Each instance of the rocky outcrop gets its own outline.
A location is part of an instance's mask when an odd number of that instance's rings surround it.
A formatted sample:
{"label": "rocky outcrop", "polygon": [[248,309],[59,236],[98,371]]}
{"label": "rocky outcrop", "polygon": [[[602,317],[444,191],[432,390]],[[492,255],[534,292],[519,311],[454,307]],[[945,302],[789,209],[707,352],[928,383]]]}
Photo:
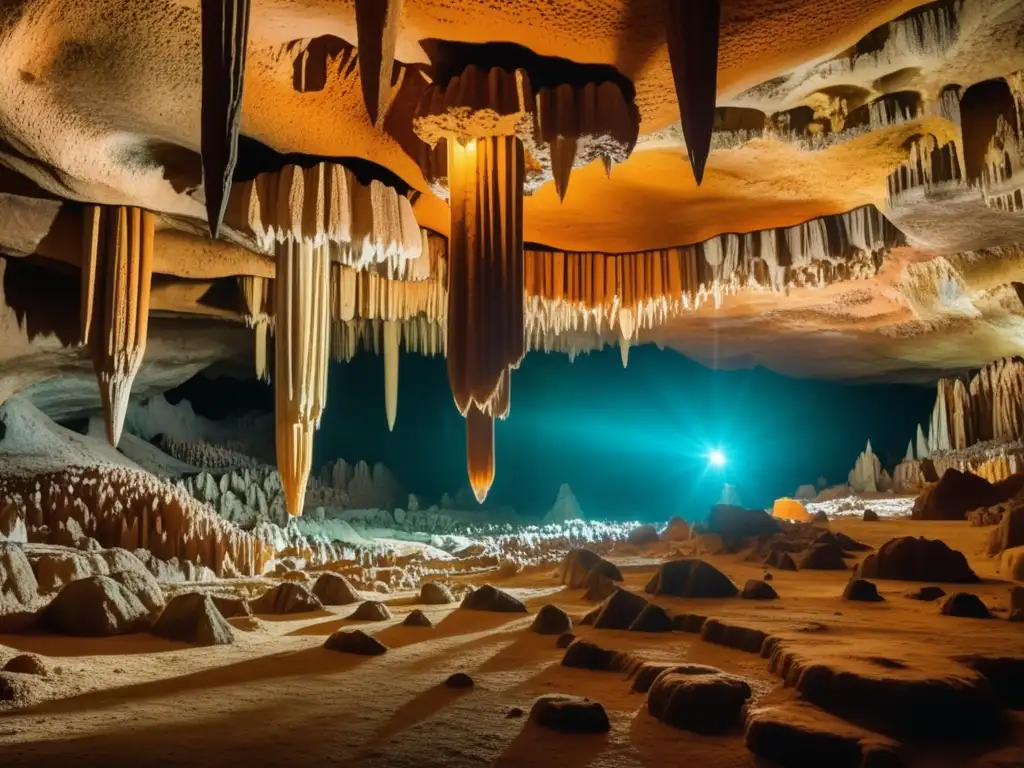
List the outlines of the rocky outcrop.
{"label": "rocky outcrop", "polygon": [[1024,489],[1024,474],[1014,475],[998,483],[994,484],[970,472],[964,472],[951,468],[944,472],[938,482],[925,488],[915,500],[913,510],[913,519],[928,520],[964,520],[967,512],[976,508],[993,506],[1011,498]]}
{"label": "rocky outcrop", "polygon": [[75,636],[108,636],[134,633],[148,628],[150,623],[150,612],[142,602],[118,582],[106,576],[92,576],[71,582],[64,586],[45,610],[41,620],[46,627],[57,633]]}
{"label": "rocky outcrop", "polygon": [[504,591],[489,585],[485,585],[468,593],[463,600],[460,607],[467,610],[507,613],[527,613],[527,608],[521,601]]}
{"label": "rocky outcrop", "polygon": [[365,601],[357,607],[346,619],[352,621],[360,621],[375,622],[388,620],[394,617],[385,603],[377,601]]}
{"label": "rocky outcrop", "polygon": [[324,643],[324,648],[334,651],[367,656],[377,656],[385,654],[389,649],[380,640],[360,630],[339,630],[331,635]]}
{"label": "rocky outcrop", "polygon": [[734,551],[742,546],[746,540],[772,534],[782,530],[779,522],[763,510],[749,510],[736,506],[719,504],[713,507],[706,523],[707,531],[718,535],[729,550]]}
{"label": "rocky outcrop", "polygon": [[541,727],[566,733],[585,734],[608,733],[611,729],[610,722],[603,706],[599,702],[583,697],[560,694],[548,694],[538,698],[530,709],[529,721]]}
{"label": "rocky outcrop", "polygon": [[578,589],[588,587],[591,583],[591,576],[595,573],[613,582],[622,582],[622,575],[618,567],[590,550],[579,548],[568,551],[559,568],[561,583],[571,589]]}
{"label": "rocky outcrop", "polygon": [[286,614],[319,611],[323,609],[323,604],[305,585],[289,581],[285,581],[250,602],[251,611],[255,614]]}
{"label": "rocky outcrop", "polygon": [[870,492],[882,492],[890,490],[893,486],[893,482],[887,471],[882,468],[879,458],[873,453],[870,441],[868,441],[865,449],[858,457],[854,467],[850,472],[848,478],[849,485],[852,490],[859,493]]}
{"label": "rocky outcrop", "polygon": [[704,735],[711,735],[725,732],[740,725],[745,702],[751,697],[752,691],[748,683],[740,678],[717,670],[694,665],[685,665],[664,671],[653,682],[647,697],[648,712],[654,717],[671,726]]}
{"label": "rocky outcrop", "polygon": [[991,613],[979,597],[971,593],[957,592],[946,597],[939,610],[942,615],[965,618],[986,619],[992,618]]}
{"label": "rocky outcrop", "polygon": [[737,595],[739,590],[726,575],[705,561],[693,558],[686,558],[662,564],[644,589],[647,593],[655,595],[668,595],[678,597],[731,597]]}
{"label": "rocky outcrop", "polygon": [[545,635],[561,635],[572,630],[572,620],[566,612],[554,605],[544,605],[539,611],[531,627],[532,632]]}
{"label": "rocky outcrop", "polygon": [[951,549],[942,541],[923,538],[903,537],[889,540],[876,552],[868,555],[856,569],[855,578],[958,583],[975,583],[979,580],[962,553]]}
{"label": "rocky outcrop", "polygon": [[593,625],[595,629],[605,629],[624,630],[630,628],[644,610],[649,604],[647,600],[642,597],[624,589],[617,589],[605,602],[601,607],[594,620]]}
{"label": "rocky outcrop", "polygon": [[166,605],[152,629],[152,633],[166,638],[200,646],[226,645],[234,642],[234,631],[220,612],[211,595],[200,593],[184,593],[176,596]]}
{"label": "rocky outcrop", "polygon": [[569,485],[564,483],[560,487],[554,503],[542,519],[546,523],[564,523],[571,520],[583,520],[583,513]]}
{"label": "rocky outcrop", "polygon": [[38,583],[22,545],[6,542],[0,542],[0,613],[26,607],[36,599],[39,589]]}
{"label": "rocky outcrop", "polygon": [[326,572],[318,576],[312,590],[314,596],[318,598],[323,605],[348,605],[362,600],[361,596],[352,584],[341,574]]}

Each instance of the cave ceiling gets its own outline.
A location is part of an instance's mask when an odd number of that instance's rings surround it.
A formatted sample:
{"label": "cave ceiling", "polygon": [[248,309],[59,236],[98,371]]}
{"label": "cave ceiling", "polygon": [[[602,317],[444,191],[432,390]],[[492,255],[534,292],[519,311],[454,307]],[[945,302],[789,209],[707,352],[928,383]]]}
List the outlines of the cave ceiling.
{"label": "cave ceiling", "polygon": [[[597,97],[595,138],[580,138],[570,174],[559,189],[557,152],[528,145],[521,239],[526,245],[526,348],[576,353],[607,344],[655,342],[725,368],[759,364],[800,377],[926,379],[1019,352],[1024,312],[1015,284],[1024,281],[1024,220],[1019,189],[1020,79],[1024,66],[1024,1],[990,0],[926,3],[902,0],[720,0],[714,128],[702,183],[698,186],[684,135],[662,0],[610,0],[496,3],[485,0],[406,0],[373,48],[393,38],[395,68],[380,97],[383,113],[371,122],[361,79],[360,42],[357,3],[344,0],[251,0],[234,181],[216,241],[209,233],[203,150],[203,31],[199,0],[17,0],[0,6],[0,247],[5,255],[67,279],[83,266],[82,230],[91,205],[138,207],[154,213],[150,312],[169,318],[258,322],[261,313],[230,289],[236,278],[273,278],[281,229],[256,177],[327,161],[349,173],[349,185],[387,185],[401,199],[400,214],[423,230],[422,254],[441,249],[452,230],[447,173],[423,139],[452,128],[424,104],[459,76],[468,92],[468,66],[522,68],[537,99],[566,79],[583,99],[584,82],[603,83],[625,105],[613,119]],[[396,303],[384,281],[414,279],[389,256],[387,271],[372,264],[331,346],[336,357],[382,343],[365,323],[397,318],[379,309]],[[607,308],[595,308],[592,285],[577,293],[546,286],[544,274],[570,273],[583,254],[624,274],[648,274],[628,315],[614,314],[628,303],[621,286]],[[406,347],[439,351],[431,329],[445,318],[445,257],[431,258],[433,292],[402,293],[403,321],[421,320],[415,341],[405,327]],[[751,267],[750,243],[775,229],[790,240],[779,266]],[[643,260],[683,259],[682,294],[666,297]],[[569,121],[584,134],[583,119],[521,105],[508,107],[508,121]],[[849,242],[862,243],[865,210],[879,214],[894,233],[870,238],[852,266]],[[685,248],[697,244],[694,284],[687,288]],[[459,131],[482,138],[477,111]],[[691,89],[706,89],[708,77],[690,66]],[[263,204],[254,219],[248,200]]]}

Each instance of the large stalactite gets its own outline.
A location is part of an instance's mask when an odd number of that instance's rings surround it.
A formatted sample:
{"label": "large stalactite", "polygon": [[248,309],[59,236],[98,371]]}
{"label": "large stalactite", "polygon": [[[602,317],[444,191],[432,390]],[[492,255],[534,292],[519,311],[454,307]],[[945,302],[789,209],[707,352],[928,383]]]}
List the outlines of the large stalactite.
{"label": "large stalactite", "polygon": [[108,439],[114,447],[119,443],[133,382],[144,357],[148,331],[155,223],[154,214],[138,208],[97,206],[88,206],[85,213],[82,267],[81,338],[90,347],[98,380]]}
{"label": "large stalactite", "polygon": [[448,140],[451,205],[451,232],[449,254],[448,371],[454,398],[461,413],[467,416],[467,442],[470,480],[478,499],[484,499],[494,476],[493,425],[485,429],[483,420],[507,416],[510,372],[524,357],[524,329],[522,212],[524,155],[521,143],[513,135],[472,140],[464,145],[456,140]]}
{"label": "large stalactite", "polygon": [[664,0],[665,24],[669,55],[687,150],[696,182],[699,186],[703,179],[706,162],[710,152],[712,131],[714,127],[717,86],[720,10],[720,0]]}
{"label": "large stalactite", "polygon": [[288,241],[277,246],[277,273],[275,281],[276,338],[275,345],[275,412],[278,467],[289,513],[296,516],[302,513],[307,483],[312,464],[313,437],[326,404],[330,301],[329,260],[327,248],[303,242]]}
{"label": "large stalactite", "polygon": [[396,45],[401,26],[401,19],[404,0],[355,0],[358,43],[358,57],[363,98],[371,123],[378,127],[385,116],[391,95],[391,85]]}
{"label": "large stalactite", "polygon": [[237,157],[251,0],[201,0],[202,39],[202,89],[201,150],[208,225],[211,236],[217,238],[224,216]]}
{"label": "large stalactite", "polygon": [[272,288],[268,279],[255,276],[240,276],[238,281],[245,305],[243,318],[247,326],[254,329],[255,349],[255,369],[258,379],[270,382],[270,373],[267,361],[268,336],[273,323],[273,316],[271,308],[271,294]]}

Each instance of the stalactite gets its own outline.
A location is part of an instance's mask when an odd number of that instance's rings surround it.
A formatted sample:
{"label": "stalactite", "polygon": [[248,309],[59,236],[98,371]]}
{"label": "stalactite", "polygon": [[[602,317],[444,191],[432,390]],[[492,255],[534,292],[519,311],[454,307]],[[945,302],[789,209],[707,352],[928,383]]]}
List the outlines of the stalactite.
{"label": "stalactite", "polygon": [[399,338],[401,327],[396,321],[384,321],[383,326],[383,352],[386,414],[389,430],[393,431],[397,413],[398,399],[399,351]]}
{"label": "stalactite", "polygon": [[470,484],[479,503],[483,503],[493,483],[495,472],[494,437],[494,418],[484,412],[472,402],[465,413],[466,419],[467,468]]}
{"label": "stalactite", "polygon": [[202,49],[202,89],[201,148],[204,187],[209,231],[216,239],[224,217],[237,156],[250,12],[250,0],[201,0]]}
{"label": "stalactite", "polygon": [[271,293],[270,281],[265,278],[252,276],[240,276],[238,282],[245,304],[243,319],[247,326],[254,329],[255,345],[255,369],[257,377],[263,381],[270,382],[270,375],[267,359],[268,335],[273,323],[272,313],[270,309]]}
{"label": "stalactite", "polygon": [[716,104],[720,9],[718,0],[688,0],[684,2],[664,0],[665,25],[669,55],[687,150],[691,166],[698,186],[702,183],[706,163],[710,150]]}
{"label": "stalactite", "polygon": [[326,247],[331,260],[359,269],[382,265],[389,277],[401,278],[417,268],[413,265],[423,253],[423,237],[408,199],[393,188],[375,180],[363,186],[349,169],[334,163],[321,163],[308,168],[286,166],[277,172],[261,174],[251,181],[236,184],[232,190],[226,218],[231,227],[253,239],[256,249],[273,254],[275,244],[291,241]]}
{"label": "stalactite", "polygon": [[908,197],[922,192],[926,194],[950,185],[955,186],[965,184],[960,154],[954,141],[941,146],[933,136],[926,135],[917,139],[912,143],[908,156],[887,178],[887,205],[891,208],[897,207],[905,203]]}
{"label": "stalactite", "polygon": [[278,467],[289,513],[295,516],[302,514],[307,482],[312,464],[313,437],[326,403],[330,305],[329,256],[325,246],[316,247],[304,242],[287,242],[277,245],[277,272],[275,282],[276,341],[275,346],[275,412]]}
{"label": "stalactite", "polygon": [[358,56],[363,97],[371,124],[378,127],[384,118],[391,100],[392,78],[396,45],[401,26],[403,0],[355,0],[358,46]]}
{"label": "stalactite", "polygon": [[120,440],[132,385],[143,359],[147,340],[155,226],[155,215],[139,208],[87,206],[84,218],[81,323],[83,341],[89,344],[99,385],[108,438],[115,448]]}

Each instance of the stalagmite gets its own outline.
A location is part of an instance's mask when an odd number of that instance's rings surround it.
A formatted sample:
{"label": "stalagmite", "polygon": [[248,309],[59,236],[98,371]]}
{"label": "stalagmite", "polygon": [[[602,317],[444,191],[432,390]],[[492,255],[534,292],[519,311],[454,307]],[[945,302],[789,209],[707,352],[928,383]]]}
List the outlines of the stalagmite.
{"label": "stalagmite", "polygon": [[472,403],[466,412],[467,458],[467,467],[470,484],[479,503],[483,503],[492,485],[495,473],[494,438],[494,419]]}
{"label": "stalagmite", "polygon": [[245,304],[244,320],[247,326],[254,329],[255,341],[255,369],[258,378],[263,381],[270,382],[270,374],[267,362],[267,353],[268,333],[273,322],[270,310],[270,288],[268,279],[254,276],[240,276],[238,282]]}
{"label": "stalagmite", "polygon": [[401,328],[400,323],[393,321],[384,321],[383,326],[383,353],[385,388],[385,406],[389,430],[393,431],[397,413],[398,397],[399,351],[399,336]]}
{"label": "stalagmite", "polygon": [[715,117],[719,38],[719,0],[688,0],[682,3],[675,0],[664,0],[665,25],[669,55],[684,135],[690,162],[698,186],[702,183],[706,162],[709,154]]}
{"label": "stalagmite", "polygon": [[216,238],[223,220],[237,157],[251,0],[201,0],[202,37],[202,89],[201,148],[204,187],[209,231]]}
{"label": "stalagmite", "polygon": [[914,453],[913,442],[912,440],[908,442],[907,450],[905,454],[904,461],[915,461]]}
{"label": "stalagmite", "polygon": [[115,448],[120,439],[133,382],[144,357],[148,331],[155,220],[153,213],[137,208],[96,206],[87,206],[84,219],[81,320],[82,340],[90,345],[95,370],[99,383],[108,439]]}
{"label": "stalagmite", "polygon": [[925,436],[921,425],[918,423],[916,437],[916,452],[918,461],[930,457],[930,452],[928,446],[928,442]]}
{"label": "stalagmite", "polygon": [[275,411],[278,467],[289,513],[295,517],[302,514],[307,482],[312,462],[313,437],[326,403],[330,303],[329,260],[327,249],[302,243],[288,242],[278,245],[275,288],[276,332],[275,357]]}
{"label": "stalagmite", "polygon": [[375,126],[379,126],[387,111],[391,97],[391,86],[396,44],[401,27],[403,0],[355,0],[358,46],[358,57],[363,98],[371,123]]}

